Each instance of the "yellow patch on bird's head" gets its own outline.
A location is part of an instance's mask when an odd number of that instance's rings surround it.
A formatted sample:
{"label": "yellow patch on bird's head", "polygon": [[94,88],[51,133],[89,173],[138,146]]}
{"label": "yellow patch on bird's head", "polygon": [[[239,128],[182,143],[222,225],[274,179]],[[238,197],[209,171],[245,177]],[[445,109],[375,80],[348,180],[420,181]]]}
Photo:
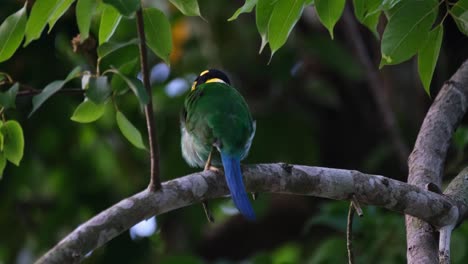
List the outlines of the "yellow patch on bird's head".
{"label": "yellow patch on bird's head", "polygon": [[217,82],[221,83],[230,84],[230,81],[226,74],[219,70],[215,69],[210,69],[202,72],[200,74],[195,80],[192,85],[191,90],[191,91],[195,90],[197,86],[206,83],[210,83]]}

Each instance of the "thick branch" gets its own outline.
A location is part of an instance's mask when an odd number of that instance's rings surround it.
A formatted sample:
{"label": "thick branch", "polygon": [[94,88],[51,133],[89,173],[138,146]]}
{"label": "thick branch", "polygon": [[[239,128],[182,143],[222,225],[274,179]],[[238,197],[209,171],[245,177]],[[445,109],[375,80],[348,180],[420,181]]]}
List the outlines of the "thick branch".
{"label": "thick branch", "polygon": [[[416,186],[381,176],[361,173],[357,171],[283,164],[258,164],[244,167],[243,171],[246,181],[246,186],[249,192],[268,192],[315,196],[340,200],[349,199],[353,194],[362,203],[380,206],[395,211],[416,216],[436,226],[445,226],[452,220],[451,209],[455,205],[449,198]],[[138,222],[153,215],[157,215],[209,199],[220,197],[229,193],[223,175],[207,171],[201,173],[197,173],[166,182],[162,186],[161,190],[154,192],[146,190],[125,199],[94,217],[77,228],[52,249],[39,259],[36,263],[69,263],[81,261],[87,253],[103,245]]]}
{"label": "thick branch", "polygon": [[[409,170],[408,183],[421,186],[431,183],[435,184],[440,188],[442,180],[443,167],[447,151],[453,134],[459,123],[466,111],[467,107],[468,85],[468,59],[442,88],[428,112],[421,127],[415,146],[408,160]],[[438,248],[434,232],[431,226],[416,218],[407,216],[406,219],[407,241],[407,255],[408,263],[437,263],[437,256]]]}
{"label": "thick branch", "polygon": [[152,91],[149,76],[149,72],[147,58],[146,41],[145,36],[143,16],[142,7],[137,12],[137,24],[138,36],[140,40],[139,47],[140,58],[143,83],[146,89],[147,93],[149,97],[149,102],[144,108],[146,120],[149,143],[150,159],[150,181],[148,187],[150,191],[154,191],[161,188],[160,178],[159,157],[159,149],[154,116],[153,111]]}

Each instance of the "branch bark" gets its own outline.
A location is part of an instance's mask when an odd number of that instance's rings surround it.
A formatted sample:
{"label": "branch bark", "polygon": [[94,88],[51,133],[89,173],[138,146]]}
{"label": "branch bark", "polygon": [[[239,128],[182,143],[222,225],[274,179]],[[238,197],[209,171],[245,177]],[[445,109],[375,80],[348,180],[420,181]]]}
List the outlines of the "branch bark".
{"label": "branch bark", "polygon": [[[361,173],[357,171],[296,165],[280,164],[257,164],[243,167],[243,173],[245,177],[246,187],[249,192],[268,192],[315,196],[339,200],[348,200],[353,195],[362,203],[372,205],[381,206],[388,209],[420,218],[427,222],[440,227],[445,226],[453,220],[450,209],[457,205],[448,197],[427,190],[423,188],[381,176]],[[103,245],[132,226],[144,219],[209,199],[220,197],[229,194],[223,174],[206,171],[186,176],[163,183],[161,190],[154,192],[145,190],[121,201],[91,219],[77,228],[35,263],[72,263],[81,261],[87,253]]]}
{"label": "branch bark", "polygon": [[[416,141],[415,146],[409,158],[408,163],[409,168],[408,183],[422,187],[431,183],[441,187],[443,167],[451,138],[460,121],[466,112],[467,108],[468,86],[468,60],[466,60],[448,82],[445,83],[428,112],[422,125]],[[438,246],[433,228],[427,223],[414,217],[406,216],[407,246],[407,259],[408,263],[437,263],[438,255]]]}

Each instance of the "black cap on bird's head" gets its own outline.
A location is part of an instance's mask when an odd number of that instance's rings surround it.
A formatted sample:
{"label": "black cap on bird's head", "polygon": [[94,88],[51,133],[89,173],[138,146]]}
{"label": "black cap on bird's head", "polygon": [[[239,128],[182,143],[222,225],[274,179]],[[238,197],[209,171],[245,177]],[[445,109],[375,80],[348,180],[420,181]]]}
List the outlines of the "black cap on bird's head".
{"label": "black cap on bird's head", "polygon": [[215,82],[219,82],[227,84],[231,84],[229,79],[225,73],[219,70],[215,69],[210,69],[202,72],[200,74],[195,80],[193,83],[191,90],[195,90],[197,86],[206,83]]}

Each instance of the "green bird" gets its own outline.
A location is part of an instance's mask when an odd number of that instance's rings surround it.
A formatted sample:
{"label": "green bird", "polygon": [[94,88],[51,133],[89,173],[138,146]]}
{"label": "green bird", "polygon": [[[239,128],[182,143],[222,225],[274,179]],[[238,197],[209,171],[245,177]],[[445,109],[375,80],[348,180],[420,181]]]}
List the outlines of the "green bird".
{"label": "green bird", "polygon": [[213,165],[223,165],[227,184],[236,208],[249,220],[255,220],[255,214],[245,189],[240,165],[240,161],[246,157],[250,148],[255,132],[255,122],[252,117],[247,104],[239,92],[230,85],[230,81],[226,74],[216,69],[211,69],[202,72],[194,81],[190,92],[186,97],[181,118],[181,145],[183,157],[191,167],[204,167],[206,171]]}

